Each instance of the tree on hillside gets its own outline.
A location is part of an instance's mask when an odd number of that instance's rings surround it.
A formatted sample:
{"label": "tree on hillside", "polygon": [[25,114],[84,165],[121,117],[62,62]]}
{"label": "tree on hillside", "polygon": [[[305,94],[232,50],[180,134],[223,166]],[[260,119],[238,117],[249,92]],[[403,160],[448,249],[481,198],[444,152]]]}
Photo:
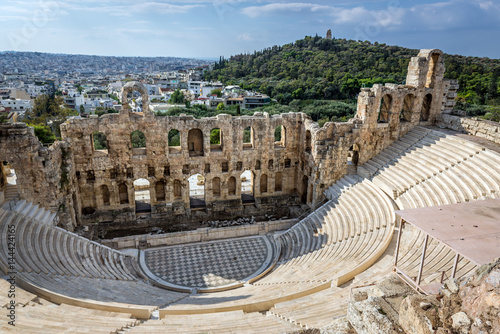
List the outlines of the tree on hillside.
{"label": "tree on hillside", "polygon": [[221,89],[217,89],[219,88],[211,90],[210,95],[216,95],[218,97],[222,97],[222,93]]}
{"label": "tree on hillside", "polygon": [[65,122],[68,116],[74,116],[78,115],[78,112],[66,106],[62,97],[57,95],[48,95],[44,94],[37,97],[31,110],[27,111],[23,117],[23,121],[35,128],[35,133],[42,143],[52,143],[55,139],[55,138],[60,136],[60,132],[59,125],[63,122]]}
{"label": "tree on hillside", "polygon": [[180,104],[184,103],[185,98],[182,92],[178,89],[172,93],[170,100],[169,98],[169,103],[174,104]]}

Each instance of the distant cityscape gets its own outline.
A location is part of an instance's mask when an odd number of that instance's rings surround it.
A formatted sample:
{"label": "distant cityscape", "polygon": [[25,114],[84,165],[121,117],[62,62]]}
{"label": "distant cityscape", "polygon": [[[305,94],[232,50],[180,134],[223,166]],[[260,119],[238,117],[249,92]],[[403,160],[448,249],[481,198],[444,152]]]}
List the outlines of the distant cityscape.
{"label": "distant cityscape", "polygon": [[[116,57],[56,54],[33,52],[0,52],[0,112],[9,123],[23,118],[24,114],[34,106],[36,98],[43,94],[56,94],[62,96],[67,107],[79,112],[80,117],[86,117],[100,111],[118,112],[121,108],[121,89],[127,81],[138,81],[144,84],[150,97],[150,109],[154,112],[165,112],[172,107],[184,107],[188,105],[203,105],[208,108],[227,107],[253,108],[262,106],[271,102],[270,98],[257,92],[246,91],[235,85],[225,86],[219,82],[208,82],[203,80],[203,73],[212,68],[214,61],[189,58],[167,57]],[[142,100],[140,94],[134,91],[134,95],[128,97],[128,102],[133,111],[142,112]],[[178,89],[187,103],[171,103],[171,96]]]}

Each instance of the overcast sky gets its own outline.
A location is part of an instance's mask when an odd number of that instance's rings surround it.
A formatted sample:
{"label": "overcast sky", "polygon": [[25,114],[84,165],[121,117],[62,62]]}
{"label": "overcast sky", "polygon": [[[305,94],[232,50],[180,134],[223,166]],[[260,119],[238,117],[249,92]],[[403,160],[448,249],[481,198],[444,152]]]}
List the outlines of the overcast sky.
{"label": "overcast sky", "polygon": [[31,51],[126,56],[159,56],[212,57],[225,56],[292,42],[307,35],[325,35],[328,29],[332,29],[334,37],[370,41],[415,48],[440,48],[446,53],[500,58],[500,0],[451,0],[447,1],[415,0],[321,0],[304,2],[227,0],[215,1],[202,0],[152,1],[122,0],[0,0],[0,50]]}

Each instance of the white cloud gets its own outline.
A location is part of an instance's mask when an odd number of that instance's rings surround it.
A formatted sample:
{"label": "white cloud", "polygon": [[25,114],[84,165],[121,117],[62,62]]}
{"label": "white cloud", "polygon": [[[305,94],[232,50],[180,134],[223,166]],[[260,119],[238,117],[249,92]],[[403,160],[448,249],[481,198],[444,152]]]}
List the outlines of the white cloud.
{"label": "white cloud", "polygon": [[244,8],[240,11],[244,14],[252,18],[258,17],[263,15],[276,14],[285,14],[291,12],[300,12],[306,10],[312,12],[319,12],[323,10],[328,10],[333,7],[316,4],[310,3],[274,3],[261,6],[253,6]]}
{"label": "white cloud", "polygon": [[253,41],[256,39],[249,34],[247,33],[243,33],[237,36],[238,40],[246,41],[248,42]]}
{"label": "white cloud", "polygon": [[[365,6],[358,6],[354,7],[323,5],[312,3],[273,3],[261,6],[254,6],[243,8],[240,12],[252,18],[256,18],[266,15],[272,15],[298,13],[305,15],[313,16],[316,20],[324,22],[326,16],[332,18],[334,24],[359,27],[366,26],[379,27],[376,29],[399,30],[440,30],[464,27],[472,27],[480,25],[495,25],[500,24],[500,4],[493,1],[477,0],[450,0],[428,4],[418,4],[411,7],[393,7],[389,1],[387,9],[370,9]],[[393,4],[400,4],[397,0]]]}

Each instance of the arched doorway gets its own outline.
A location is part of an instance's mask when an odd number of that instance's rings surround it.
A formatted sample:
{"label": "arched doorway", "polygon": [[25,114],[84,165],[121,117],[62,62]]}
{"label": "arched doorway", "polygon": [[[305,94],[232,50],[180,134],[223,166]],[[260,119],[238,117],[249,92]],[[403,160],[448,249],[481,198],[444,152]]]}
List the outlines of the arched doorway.
{"label": "arched doorway", "polygon": [[189,187],[189,191],[190,207],[195,209],[198,208],[203,208],[206,206],[205,197],[205,177],[200,174],[195,174],[188,178]]}
{"label": "arched doorway", "polygon": [[255,203],[254,192],[254,175],[252,171],[248,170],[246,170],[240,175],[241,187],[241,195],[242,203],[244,204]]}
{"label": "arched doorway", "polygon": [[308,196],[308,191],[309,181],[308,177],[304,175],[302,179],[302,186],[301,203],[303,204],[307,204]]}
{"label": "arched doorway", "polygon": [[407,122],[411,122],[411,116],[412,114],[415,97],[413,94],[409,94],[405,96],[403,104],[403,107],[400,114],[400,123]]}
{"label": "arched doorway", "polygon": [[432,94],[427,94],[424,98],[421,111],[420,120],[421,122],[425,122],[429,120],[430,113],[431,109],[432,101]]}
{"label": "arched doorway", "polygon": [[[15,171],[13,167],[7,161],[3,161],[1,165],[2,170],[1,171],[0,188],[0,192],[3,192],[3,199],[5,202],[9,202],[18,196],[17,183],[17,179]],[[0,202],[2,202],[1,197]]]}
{"label": "arched doorway", "polygon": [[381,101],[379,114],[378,119],[378,123],[389,123],[390,118],[390,114],[392,106],[392,100],[393,100],[391,95],[387,94],[388,95],[384,95]]}
{"label": "arched doorway", "polygon": [[305,138],[306,140],[305,151],[307,152],[311,152],[311,134],[310,130],[306,130]]}
{"label": "arched doorway", "polygon": [[146,179],[141,178],[134,181],[133,185],[134,187],[134,193],[136,213],[146,213],[151,212],[151,207],[150,186],[150,182]]}
{"label": "arched doorway", "polygon": [[355,166],[357,166],[359,161],[359,148],[358,144],[355,144],[351,146],[348,153],[348,160],[347,158],[348,163],[349,165],[349,163]]}
{"label": "arched doorway", "polygon": [[199,129],[191,129],[188,133],[188,148],[189,154],[191,157],[198,156],[203,156],[204,154],[203,141],[203,134],[201,130]]}

